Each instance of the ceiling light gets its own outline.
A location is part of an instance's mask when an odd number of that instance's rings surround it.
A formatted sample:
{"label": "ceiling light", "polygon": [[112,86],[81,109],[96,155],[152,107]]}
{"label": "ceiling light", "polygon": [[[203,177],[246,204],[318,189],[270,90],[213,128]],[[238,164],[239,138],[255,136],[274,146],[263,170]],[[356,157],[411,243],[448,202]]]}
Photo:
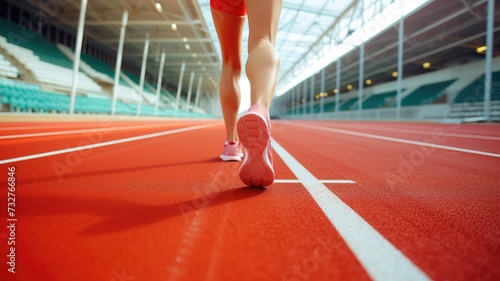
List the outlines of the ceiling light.
{"label": "ceiling light", "polygon": [[161,13],[162,11],[162,7],[160,3],[156,3],[155,6],[156,10]]}
{"label": "ceiling light", "polygon": [[334,94],[337,94],[338,93],[338,89],[335,88],[333,91]]}
{"label": "ceiling light", "polygon": [[371,85],[372,84],[372,80],[371,79],[367,79],[366,82],[367,85]]}
{"label": "ceiling light", "polygon": [[198,54],[194,53],[191,55],[195,58],[198,56],[196,55]]}
{"label": "ceiling light", "polygon": [[393,71],[395,72],[392,72],[392,77],[396,78],[398,76],[398,72],[397,71]]}
{"label": "ceiling light", "polygon": [[316,101],[317,100],[320,98],[320,94],[316,94],[315,97]]}
{"label": "ceiling light", "polygon": [[424,64],[422,65],[424,69],[429,69],[431,67],[431,63],[429,62],[424,62],[426,63],[422,63]]}
{"label": "ceiling light", "polygon": [[176,31],[177,29],[177,25],[174,23],[172,23],[171,27],[173,31]]}
{"label": "ceiling light", "polygon": [[347,88],[348,90],[352,90],[353,87],[350,83],[348,86],[347,84]]}
{"label": "ceiling light", "polygon": [[487,48],[487,46],[481,46],[476,48],[476,52],[479,54],[484,54],[486,52]]}
{"label": "ceiling light", "polygon": [[203,63],[200,61],[198,61],[198,65],[201,65]]}
{"label": "ceiling light", "polygon": [[190,45],[188,44],[186,44],[185,47],[187,50],[190,50]]}
{"label": "ceiling light", "polygon": [[183,42],[187,42],[188,40],[188,38],[187,37],[183,37],[182,41],[183,39]]}

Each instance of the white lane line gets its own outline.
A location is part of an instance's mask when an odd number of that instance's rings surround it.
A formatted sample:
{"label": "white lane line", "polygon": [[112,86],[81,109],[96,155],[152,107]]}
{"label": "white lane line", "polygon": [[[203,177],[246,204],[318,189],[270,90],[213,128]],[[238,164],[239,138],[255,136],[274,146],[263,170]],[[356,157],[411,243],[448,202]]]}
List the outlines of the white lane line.
{"label": "white lane line", "polygon": [[105,131],[113,131],[133,129],[144,128],[152,128],[165,126],[165,124],[157,124],[153,125],[146,125],[126,126],[108,127],[98,128],[94,128],[75,130],[48,132],[35,133],[0,136],[0,140],[3,139],[14,139],[19,138],[38,137],[47,136],[64,135],[68,134],[87,133]]}
{"label": "white lane line", "polygon": [[40,129],[51,129],[66,128],[71,129],[69,128],[80,127],[86,127],[87,125],[72,124],[68,124],[66,125],[61,125],[41,126],[12,126],[0,127],[0,131],[17,130]]}
{"label": "white lane line", "polygon": [[430,143],[409,140],[383,136],[371,134],[345,130],[325,127],[311,125],[297,124],[292,125],[302,127],[308,128],[338,133],[363,137],[382,140],[415,145],[429,147],[437,148],[447,150],[455,151],[479,155],[495,157],[500,158],[500,154],[481,151],[469,149],[455,147]]}
{"label": "white lane line", "polygon": [[[386,128],[374,126],[372,127],[357,125],[355,125],[356,128],[370,130],[378,131],[393,132],[397,132],[415,134],[426,135],[430,135],[433,133],[428,131],[415,130],[411,130],[395,128]],[[461,138],[477,139],[492,140],[500,140],[500,137],[490,136],[478,135],[458,133],[451,133],[445,132],[443,129],[443,136]]]}
{"label": "white lane line", "polygon": [[[57,123],[59,124],[45,125],[23,126],[24,125],[16,126],[8,126],[0,127],[0,131],[21,130],[44,129],[73,129],[78,127],[82,127],[82,130],[89,126],[88,122],[89,123],[102,123],[106,124],[111,123],[115,123],[116,126],[121,126],[119,125],[126,126],[122,123],[129,124],[135,122],[135,121],[128,122],[123,120],[118,120],[120,119],[114,120],[105,119],[103,120],[97,120],[91,121],[93,120],[83,122],[84,124],[77,122],[71,123],[71,121],[66,123],[67,124],[63,124]],[[7,122],[2,124],[8,124]],[[49,123],[51,122],[46,122]]]}
{"label": "white lane line", "polygon": [[77,151],[96,148],[135,141],[157,137],[190,131],[202,129],[222,124],[218,122],[219,123],[214,123],[189,127],[154,133],[132,137],[121,139],[105,142],[92,144],[88,145],[65,149],[42,153],[30,155],[8,159],[0,160],[0,164],[3,164],[17,162],[34,159],[67,153]]}
{"label": "white lane line", "polygon": [[[334,184],[354,184],[355,182],[351,180],[320,180],[321,183]],[[303,182],[298,179],[275,179],[273,183],[301,183]]]}
{"label": "white lane line", "polygon": [[400,251],[388,241],[360,216],[352,209],[333,193],[319,180],[273,139],[273,148],[295,175],[300,180],[324,213],[342,237],[372,279],[377,280],[430,280],[430,278],[414,264]]}

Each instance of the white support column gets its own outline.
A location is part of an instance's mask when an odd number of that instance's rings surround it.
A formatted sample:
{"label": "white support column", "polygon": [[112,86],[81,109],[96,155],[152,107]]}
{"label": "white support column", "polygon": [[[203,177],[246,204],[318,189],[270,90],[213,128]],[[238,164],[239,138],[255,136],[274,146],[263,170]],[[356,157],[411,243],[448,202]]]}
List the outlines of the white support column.
{"label": "white support column", "polygon": [[302,84],[297,84],[297,88],[295,94],[295,115],[299,115],[300,113],[300,102],[302,94]]}
{"label": "white support column", "polygon": [[147,60],[149,47],[149,33],[147,33],[143,52],[143,57],[141,69],[140,79],[140,83],[139,87],[140,91],[140,98],[138,104],[137,112],[137,116],[141,115],[140,114],[141,108],[141,104],[143,99],[143,95],[144,81],[146,69]]}
{"label": "white support column", "polygon": [[302,98],[304,101],[303,105],[301,100],[302,113],[304,116],[307,112],[306,113],[307,105],[306,107],[307,95],[307,80],[306,78],[303,82],[303,91]]}
{"label": "white support column", "polygon": [[174,116],[177,117],[178,113],[180,98],[181,95],[183,78],[186,65],[185,62],[183,62],[181,68],[180,73],[178,86],[176,100],[175,108],[175,112]]}
{"label": "white support column", "polygon": [[492,84],[491,69],[493,49],[493,36],[494,18],[495,0],[488,0],[487,12],[487,16],[486,45],[487,46],[485,64],[485,80],[484,105],[484,115],[485,121],[490,121],[490,104]]}
{"label": "white support column", "polygon": [[76,93],[78,82],[79,67],[80,63],[81,51],[83,39],[83,35],[85,22],[85,18],[87,6],[87,0],[82,0],[81,4],[79,20],[77,35],[77,41],[75,45],[75,55],[73,65],[73,75],[72,88],[71,92],[69,110],[69,114],[74,114],[75,103],[76,97]]}
{"label": "white support column", "polygon": [[300,83],[296,85],[295,100],[295,114],[296,116],[300,114],[300,106],[301,94],[301,90],[302,88]]}
{"label": "white support column", "polygon": [[189,106],[191,98],[192,93],[192,89],[194,80],[195,74],[194,72],[191,72],[189,84],[188,91],[187,99],[185,109],[186,110],[185,115],[187,116],[189,112]]}
{"label": "white support column", "polygon": [[363,94],[364,76],[364,44],[363,42],[360,46],[359,67],[358,96],[358,119],[361,119],[362,117]]}
{"label": "white support column", "polygon": [[321,94],[320,99],[320,114],[323,114],[324,112],[324,98],[325,86],[325,69],[324,67],[321,71],[321,83],[320,90]]}
{"label": "white support column", "polygon": [[219,105],[220,105],[219,99],[215,98],[214,96],[210,96],[210,101],[212,105],[212,115],[216,116],[216,112],[218,112],[217,107]]}
{"label": "white support column", "polygon": [[403,62],[404,28],[404,19],[402,15],[403,9],[403,0],[401,6],[400,12],[401,11],[399,23],[398,42],[398,50],[397,73],[397,94],[396,101],[397,99],[396,110],[396,119],[401,119],[401,112],[402,90],[403,68]]}
{"label": "white support column", "polygon": [[301,94],[301,90],[302,88],[300,83],[296,85],[295,102],[295,114],[296,116],[300,114],[300,106]]}
{"label": "white support column", "polygon": [[163,72],[165,60],[165,55],[166,57],[165,51],[162,51],[161,55],[159,72],[158,77],[157,87],[156,92],[156,101],[154,111],[154,116],[157,116],[158,104],[159,106],[160,98],[160,94],[162,86]]}
{"label": "white support column", "polygon": [[118,92],[118,88],[121,72],[121,66],[123,54],[123,49],[125,33],[128,19],[128,12],[125,10],[122,17],[122,23],[121,28],[119,45],[117,58],[116,61],[115,73],[113,91],[113,97],[111,115],[115,115],[116,107]]}
{"label": "white support column", "polygon": [[338,58],[336,68],[336,86],[337,92],[335,98],[335,110],[336,118],[338,114],[340,109],[339,106],[341,90],[340,89],[341,68],[341,58]]}
{"label": "white support column", "polygon": [[199,77],[197,89],[196,93],[195,102],[195,108],[198,108],[199,106],[200,97],[201,93],[201,88],[203,80],[203,75],[200,75]]}
{"label": "white support column", "polygon": [[314,104],[315,100],[314,91],[314,80],[315,82],[314,73],[311,77],[310,95],[310,110],[311,118],[315,117],[314,116]]}
{"label": "white support column", "polygon": [[289,106],[291,98],[291,92],[290,89],[288,93],[284,95],[283,106],[283,110],[282,115],[285,116],[286,116],[289,111]]}
{"label": "white support column", "polygon": [[282,98],[282,107],[280,116],[281,116],[285,117],[287,112],[289,95],[290,95],[290,91],[289,91],[283,95]]}

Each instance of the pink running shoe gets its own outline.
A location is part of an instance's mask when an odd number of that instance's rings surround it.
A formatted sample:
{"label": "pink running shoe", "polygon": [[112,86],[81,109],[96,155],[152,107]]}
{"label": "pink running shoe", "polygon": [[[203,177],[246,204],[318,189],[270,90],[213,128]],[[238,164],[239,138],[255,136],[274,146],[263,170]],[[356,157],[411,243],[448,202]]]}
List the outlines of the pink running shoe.
{"label": "pink running shoe", "polygon": [[239,175],[242,182],[250,186],[267,186],[273,183],[275,176],[273,165],[273,161],[271,143],[271,137],[270,133],[271,127],[269,116],[267,111],[263,106],[255,104],[237,121],[237,130],[240,141],[245,149],[246,153],[244,160],[239,170]]}
{"label": "pink running shoe", "polygon": [[240,142],[226,142],[222,153],[219,157],[224,161],[241,161],[244,155],[242,151],[242,147]]}

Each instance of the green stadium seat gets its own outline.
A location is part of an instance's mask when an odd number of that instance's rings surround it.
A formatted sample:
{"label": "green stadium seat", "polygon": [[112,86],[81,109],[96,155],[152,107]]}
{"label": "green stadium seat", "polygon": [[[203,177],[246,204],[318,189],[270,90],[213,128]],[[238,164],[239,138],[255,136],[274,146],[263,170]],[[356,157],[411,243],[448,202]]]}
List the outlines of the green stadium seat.
{"label": "green stadium seat", "polygon": [[[484,101],[484,93],[485,89],[484,87],[485,75],[483,74],[477,79],[468,85],[459,92],[454,99],[454,103],[476,102],[480,102]],[[492,79],[491,100],[493,101],[500,100],[500,71],[492,72]]]}
{"label": "green stadium seat", "polygon": [[449,80],[430,84],[424,85],[419,87],[409,94],[402,99],[401,104],[403,106],[413,106],[431,104],[437,100],[443,95],[446,88],[456,81],[456,79]]}

